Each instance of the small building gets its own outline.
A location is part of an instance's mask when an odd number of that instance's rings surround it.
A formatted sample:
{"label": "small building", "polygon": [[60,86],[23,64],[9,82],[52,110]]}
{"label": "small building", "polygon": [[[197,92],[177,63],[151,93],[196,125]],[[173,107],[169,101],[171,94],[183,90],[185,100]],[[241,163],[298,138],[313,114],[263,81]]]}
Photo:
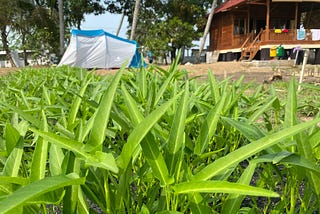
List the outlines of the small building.
{"label": "small building", "polygon": [[308,49],[312,49],[314,53],[314,64],[320,64],[320,0],[251,0],[227,0],[215,9],[210,31],[209,51],[215,54],[219,61],[248,60],[268,60],[274,57],[286,59],[287,58],[294,58],[298,56],[299,50]]}

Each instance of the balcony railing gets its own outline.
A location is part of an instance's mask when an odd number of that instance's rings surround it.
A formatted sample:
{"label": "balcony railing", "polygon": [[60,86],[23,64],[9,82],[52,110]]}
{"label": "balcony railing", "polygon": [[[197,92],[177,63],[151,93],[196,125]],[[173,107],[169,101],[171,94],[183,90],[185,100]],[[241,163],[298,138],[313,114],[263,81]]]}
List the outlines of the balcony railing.
{"label": "balcony railing", "polygon": [[261,39],[262,43],[280,43],[284,44],[297,43],[320,43],[320,29],[305,29],[304,31],[300,31],[295,29],[287,29],[283,30],[279,29],[270,29],[268,30],[264,30],[261,36]]}

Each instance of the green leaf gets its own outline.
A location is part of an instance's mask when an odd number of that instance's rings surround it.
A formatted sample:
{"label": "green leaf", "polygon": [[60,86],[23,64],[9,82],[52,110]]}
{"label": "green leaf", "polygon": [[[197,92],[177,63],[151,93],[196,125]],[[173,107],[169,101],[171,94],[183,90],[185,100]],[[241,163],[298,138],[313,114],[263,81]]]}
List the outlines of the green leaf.
{"label": "green leaf", "polygon": [[23,154],[23,147],[24,141],[22,137],[20,137],[17,142],[15,147],[10,154],[5,163],[3,170],[2,175],[7,176],[17,177],[19,173],[20,168]]}
{"label": "green leaf", "polygon": [[320,118],[296,125],[292,127],[286,128],[274,134],[268,135],[238,149],[230,153],[225,156],[218,159],[204,168],[194,175],[193,180],[207,180],[211,178],[216,175],[223,174],[228,168],[253,155],[276,144],[277,143],[286,139],[289,137],[293,136],[298,133],[315,125],[320,122]]}
{"label": "green leaf", "polygon": [[18,131],[9,123],[7,123],[5,129],[5,138],[7,154],[9,155],[12,151],[18,142],[21,136],[20,135]]}
{"label": "green leaf", "polygon": [[264,106],[259,106],[255,107],[257,108],[255,112],[248,118],[248,122],[252,123],[256,121],[260,116],[270,108],[277,99],[277,97],[275,97],[271,96],[271,97],[266,99],[263,105]]}
{"label": "green leaf", "polygon": [[[241,195],[237,193],[232,193],[234,194],[229,194],[224,203],[223,202],[222,212],[220,213],[225,214],[234,213],[238,213],[242,202],[245,197],[244,195]],[[242,174],[237,183],[245,185],[249,185],[254,173],[256,166],[256,161],[253,161],[249,163],[249,164]]]}
{"label": "green leaf", "polygon": [[[143,140],[142,139],[140,144],[143,152],[150,166],[155,177],[159,179],[162,186],[168,185],[172,183],[173,183],[173,179],[169,177],[169,174],[168,169],[164,160],[163,156],[158,147],[157,141],[155,139],[152,134],[147,134],[147,135]],[[133,99],[125,88],[126,87],[122,86],[122,89],[126,105],[128,108],[129,114],[133,124],[137,126],[143,122],[143,115],[139,112],[138,107]],[[130,134],[129,137],[130,139]],[[128,141],[129,143],[129,138]]]}
{"label": "green leaf", "polygon": [[20,177],[6,176],[0,176],[0,184],[8,184],[6,183],[17,184],[23,186],[29,183],[29,179],[27,178]]}
{"label": "green leaf", "polygon": [[168,86],[171,81],[173,77],[176,73],[177,69],[173,69],[169,76],[170,77],[167,77],[165,81],[162,84],[158,92],[156,93],[153,106],[157,105],[160,99],[163,95]]}
{"label": "green leaf", "polygon": [[222,119],[232,126],[238,130],[250,141],[258,140],[259,139],[265,136],[265,135],[260,129],[253,125],[251,125],[245,122],[237,121],[227,117],[221,117]]}
{"label": "green leaf", "polygon": [[66,186],[85,184],[85,178],[79,178],[79,176],[75,174],[69,174],[65,175],[49,177],[36,181],[17,190],[8,196],[0,202],[0,207],[1,213],[5,213],[10,211],[24,204],[33,198],[37,197],[46,193],[52,191],[62,188]]}
{"label": "green leaf", "polygon": [[92,79],[87,80],[87,74],[83,81],[78,95],[73,101],[71,106],[69,115],[68,120],[68,127],[69,131],[70,129],[73,125],[75,122],[77,114],[79,110],[82,99],[88,86],[91,80]]}
{"label": "green leaf", "polygon": [[98,151],[95,153],[88,153],[86,149],[84,148],[83,144],[77,141],[70,139],[62,137],[53,133],[47,132],[45,132],[31,128],[30,129],[30,130],[39,135],[46,140],[61,147],[73,152],[77,155],[88,164],[94,166],[103,168],[112,171],[116,173],[118,172],[118,168],[112,155],[112,154],[105,153]]}
{"label": "green leaf", "polygon": [[[42,138],[38,138],[35,149],[33,155],[32,164],[31,162],[30,181],[32,182],[34,181],[39,180],[45,177],[47,160],[48,152],[48,142]],[[43,121],[41,127],[44,131],[48,131],[48,127],[46,117],[43,111],[42,112],[42,119]]]}
{"label": "green leaf", "polygon": [[224,109],[225,105],[226,98],[228,93],[226,89],[227,88],[227,84],[225,84],[222,96],[217,105],[215,106],[210,110],[206,119],[203,123],[200,130],[200,134],[198,138],[197,139],[194,151],[196,155],[201,155],[204,151],[209,143],[209,142],[213,135],[216,130],[217,124],[220,117],[220,115]]}
{"label": "green leaf", "polygon": [[209,81],[210,86],[211,90],[212,97],[214,98],[215,102],[215,104],[218,104],[219,99],[220,101],[221,96],[219,90],[219,86],[218,88],[219,84],[217,82],[215,77],[214,76],[212,71],[208,71]]}
{"label": "green leaf", "polygon": [[60,146],[53,144],[50,145],[49,154],[50,152],[49,159],[49,166],[50,174],[53,176],[61,175],[62,173],[62,166],[63,160],[65,156]]}
{"label": "green leaf", "polygon": [[107,124],[109,120],[110,111],[113,103],[113,99],[119,82],[121,78],[122,73],[125,68],[125,64],[122,67],[117,73],[110,84],[108,88],[105,92],[102,97],[94,119],[94,125],[92,128],[87,145],[93,149],[95,151],[101,151],[102,149],[102,145],[105,138],[106,128],[107,128]]}
{"label": "green leaf", "polygon": [[38,128],[40,128],[41,124],[41,121],[37,119],[31,114],[20,109],[20,108],[7,104],[5,104],[6,106],[7,107],[12,110],[16,113],[17,113],[23,118],[27,121],[31,123],[33,125]]}
{"label": "green leaf", "polygon": [[170,175],[177,174],[181,165],[181,153],[182,153],[185,146],[184,144],[185,140],[185,125],[186,117],[188,112],[189,92],[189,83],[187,80],[185,87],[185,91],[179,102],[179,105],[176,111],[172,124],[167,144],[167,152],[168,150],[167,162],[169,170]]}
{"label": "green leaf", "polygon": [[181,183],[174,186],[173,188],[176,194],[183,194],[196,192],[203,193],[233,193],[244,195],[260,196],[271,197],[279,197],[279,194],[268,190],[247,185],[246,185],[224,181],[213,181],[209,180],[211,181],[193,181]]}
{"label": "green leaf", "polygon": [[163,104],[155,110],[145,118],[137,125],[129,136],[127,142],[123,147],[122,151],[118,159],[117,160],[118,166],[119,166],[123,169],[127,168],[128,165],[133,154],[137,147],[150,130],[157,122],[162,116],[178,97],[180,95],[177,95]]}

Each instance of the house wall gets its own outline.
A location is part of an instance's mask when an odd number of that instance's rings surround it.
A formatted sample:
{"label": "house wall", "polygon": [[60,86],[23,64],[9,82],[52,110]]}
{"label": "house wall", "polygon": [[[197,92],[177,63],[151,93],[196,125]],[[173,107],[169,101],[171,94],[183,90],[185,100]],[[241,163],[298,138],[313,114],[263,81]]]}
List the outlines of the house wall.
{"label": "house wall", "polygon": [[209,50],[217,50],[229,48],[232,48],[233,31],[233,27],[232,16],[230,13],[218,15],[214,20],[213,18],[212,26],[210,34],[210,45]]}

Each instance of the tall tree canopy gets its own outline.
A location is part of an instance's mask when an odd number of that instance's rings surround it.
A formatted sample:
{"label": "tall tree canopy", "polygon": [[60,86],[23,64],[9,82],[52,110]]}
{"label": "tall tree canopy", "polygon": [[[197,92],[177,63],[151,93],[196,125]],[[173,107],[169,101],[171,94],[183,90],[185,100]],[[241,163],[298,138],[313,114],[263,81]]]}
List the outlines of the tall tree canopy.
{"label": "tall tree canopy", "polygon": [[[139,15],[139,20],[137,26],[135,39],[149,50],[153,51],[155,56],[163,56],[166,52],[171,51],[171,56],[175,56],[176,49],[186,48],[190,48],[193,46],[192,41],[197,40],[200,38],[206,23],[206,17],[212,1],[206,0],[160,0],[141,0],[141,3]],[[125,13],[128,17],[130,27],[132,23],[133,10],[135,1],[125,0],[105,0],[106,10],[112,13]]]}
{"label": "tall tree canopy", "polygon": [[[191,48],[193,46],[192,41],[199,39],[202,33],[206,23],[206,16],[211,5],[211,0],[141,0],[139,15],[136,31],[136,35],[135,39],[148,51],[152,51],[154,56],[163,56],[170,51],[173,58],[177,49]],[[59,41],[58,0],[0,0],[0,28],[2,48],[6,50],[9,57],[10,49],[8,39],[8,32],[14,32],[15,37],[20,39],[20,49],[25,50],[31,49],[40,51],[47,50],[51,52],[58,53]],[[64,7],[65,31],[68,39],[68,33],[72,27],[80,28],[82,23],[85,19],[85,14],[101,14],[107,11],[113,13],[122,13],[128,17],[129,27],[132,23],[135,1],[131,0],[65,0]],[[127,34],[130,35],[130,27]]]}
{"label": "tall tree canopy", "polygon": [[[14,64],[10,54],[11,50],[8,39],[10,33],[14,34],[15,40],[20,40],[20,47],[14,47],[25,51],[30,50],[35,51],[37,55],[41,54],[45,50],[49,50],[50,53],[58,53],[59,41],[59,31],[58,8],[58,0],[0,0],[1,7],[0,8],[0,31],[1,41],[0,47],[6,51],[8,59]],[[102,0],[69,0],[64,2],[65,31],[68,32],[72,27],[80,28],[82,22],[85,14],[101,14],[106,10]]]}

